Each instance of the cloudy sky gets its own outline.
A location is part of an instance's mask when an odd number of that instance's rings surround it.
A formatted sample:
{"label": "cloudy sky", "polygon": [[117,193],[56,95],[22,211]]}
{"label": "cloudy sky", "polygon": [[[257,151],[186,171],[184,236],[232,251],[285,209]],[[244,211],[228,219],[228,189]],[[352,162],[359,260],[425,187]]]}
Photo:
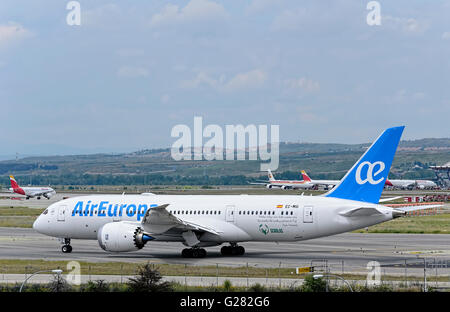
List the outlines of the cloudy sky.
{"label": "cloudy sky", "polygon": [[67,0],[1,0],[0,5],[0,141],[0,155],[19,153],[37,153],[41,154],[102,151],[119,152],[148,148],[169,147],[176,140],[170,136],[171,128],[178,124],[193,125],[193,116],[202,116],[204,124],[280,125],[280,140],[285,141],[358,143],[372,141],[384,128],[395,125],[407,125],[403,139],[450,136],[450,1],[379,1],[381,9],[381,26],[368,26],[366,19],[370,11],[366,8],[368,1],[339,1],[257,0],[239,1],[193,0],[188,1],[136,0],[125,1],[81,0],[81,26],[67,25]]}

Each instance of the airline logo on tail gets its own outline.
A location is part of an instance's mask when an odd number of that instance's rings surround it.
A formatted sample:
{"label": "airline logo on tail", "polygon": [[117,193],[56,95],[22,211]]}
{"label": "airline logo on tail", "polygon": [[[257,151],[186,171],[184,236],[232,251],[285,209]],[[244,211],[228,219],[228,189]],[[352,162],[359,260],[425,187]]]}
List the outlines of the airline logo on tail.
{"label": "airline logo on tail", "polygon": [[[377,161],[373,163],[367,162],[369,161],[363,161],[357,168],[355,175],[356,182],[361,185],[362,185],[368,182],[373,185],[375,185],[383,181],[385,177],[381,177],[377,180],[373,179],[381,173],[382,173],[385,168],[385,163],[381,161]],[[361,174],[362,169],[367,166],[366,177],[365,179],[362,179]],[[373,172],[376,166],[379,166],[374,174]]]}
{"label": "airline logo on tail", "polygon": [[10,175],[11,188],[12,187],[14,189],[19,188],[19,186],[15,179],[13,175]]}
{"label": "airline logo on tail", "polygon": [[312,182],[311,181],[310,177],[306,174],[305,170],[301,170],[302,177],[304,181],[308,182]]}
{"label": "airline logo on tail", "polygon": [[348,172],[341,181],[339,185],[324,196],[330,197],[360,201],[372,203],[378,203],[385,183],[381,183],[387,179],[392,162],[404,128],[404,126],[386,129],[368,149]]}
{"label": "airline logo on tail", "polygon": [[275,180],[273,176],[271,170],[270,172],[270,168],[268,171],[268,175],[269,181],[274,181]]}

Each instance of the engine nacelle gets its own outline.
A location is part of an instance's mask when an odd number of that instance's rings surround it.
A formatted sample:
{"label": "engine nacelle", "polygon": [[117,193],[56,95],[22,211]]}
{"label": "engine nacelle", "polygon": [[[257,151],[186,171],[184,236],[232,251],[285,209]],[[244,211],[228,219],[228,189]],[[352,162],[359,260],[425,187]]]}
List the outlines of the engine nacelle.
{"label": "engine nacelle", "polygon": [[267,189],[271,189],[272,187],[272,185],[271,184],[267,184],[266,187]]}
{"label": "engine nacelle", "polygon": [[281,188],[284,190],[288,189],[290,187],[286,186],[282,186]]}
{"label": "engine nacelle", "polygon": [[147,234],[145,234],[140,226],[133,223],[125,222],[111,222],[102,226],[98,232],[97,236],[100,247],[106,251],[117,252],[124,252],[135,251],[143,248],[146,243],[154,238]]}

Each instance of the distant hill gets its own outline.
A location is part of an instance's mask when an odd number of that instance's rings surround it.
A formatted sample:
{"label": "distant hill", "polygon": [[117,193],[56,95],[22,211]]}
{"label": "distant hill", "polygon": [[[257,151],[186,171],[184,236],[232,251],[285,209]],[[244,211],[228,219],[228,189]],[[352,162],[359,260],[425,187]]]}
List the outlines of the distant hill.
{"label": "distant hill", "polygon": [[[169,148],[164,149],[147,149],[129,153],[110,153],[79,155],[28,157],[16,160],[0,161],[0,182],[5,186],[9,185],[8,175],[13,174],[19,179],[35,185],[112,184],[200,184],[245,184],[250,179],[265,178],[265,174],[259,171],[260,161],[173,161]],[[340,179],[370,144],[300,143],[282,142],[280,146],[280,156],[279,167],[275,174],[277,178],[299,178],[299,170],[306,169],[314,179]],[[391,178],[434,178],[433,172],[427,168],[431,165],[439,165],[450,161],[450,138],[429,138],[417,140],[406,140],[401,142],[391,170]]]}

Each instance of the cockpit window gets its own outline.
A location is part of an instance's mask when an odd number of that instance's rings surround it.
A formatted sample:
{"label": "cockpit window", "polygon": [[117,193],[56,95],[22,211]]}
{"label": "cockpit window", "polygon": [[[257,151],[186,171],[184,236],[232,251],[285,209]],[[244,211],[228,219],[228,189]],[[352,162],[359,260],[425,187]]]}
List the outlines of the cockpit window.
{"label": "cockpit window", "polygon": [[43,213],[41,214],[46,215],[48,213],[48,209],[45,209]]}

